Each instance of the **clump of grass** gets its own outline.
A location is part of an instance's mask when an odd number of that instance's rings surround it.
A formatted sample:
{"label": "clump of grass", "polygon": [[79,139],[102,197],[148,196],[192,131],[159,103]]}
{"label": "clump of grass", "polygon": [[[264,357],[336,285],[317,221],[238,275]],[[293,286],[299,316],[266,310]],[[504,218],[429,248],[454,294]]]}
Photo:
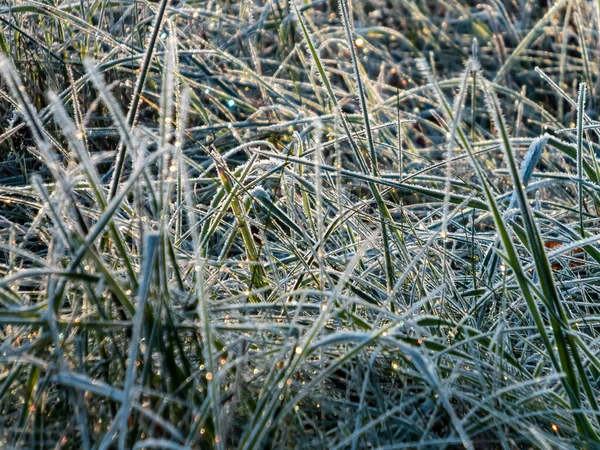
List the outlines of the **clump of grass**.
{"label": "clump of grass", "polygon": [[582,20],[593,12],[591,4],[562,1],[540,10],[499,3],[471,7],[462,2],[314,2],[220,3],[58,2],[50,4],[18,0],[0,8],[0,143],[2,162],[0,241],[0,435],[6,448],[420,448],[595,448],[599,446],[598,271],[598,124],[594,119],[597,69],[592,60],[599,22]]}

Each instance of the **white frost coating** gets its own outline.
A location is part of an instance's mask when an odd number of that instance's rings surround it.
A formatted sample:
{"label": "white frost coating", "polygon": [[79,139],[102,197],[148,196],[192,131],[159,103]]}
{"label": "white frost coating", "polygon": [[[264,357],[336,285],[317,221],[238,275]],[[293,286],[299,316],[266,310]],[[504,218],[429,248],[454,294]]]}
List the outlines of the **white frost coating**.
{"label": "white frost coating", "polygon": [[[538,162],[545,145],[547,142],[549,135],[545,133],[544,135],[534,140],[531,144],[523,160],[521,167],[521,176],[524,187],[527,187],[533,173],[533,171]],[[516,189],[512,195],[511,200],[509,205],[509,209],[515,207],[517,200]]]}
{"label": "white frost coating", "polygon": [[[254,163],[253,168],[258,171],[269,171],[281,168],[283,163],[275,158],[270,157],[267,159],[263,160]],[[243,165],[246,166],[246,164]]]}
{"label": "white frost coating", "polygon": [[466,95],[468,78],[471,71],[470,61],[467,61],[465,69],[463,73],[460,90],[454,101],[451,114],[452,114],[452,121],[451,130],[448,136],[447,149],[447,154],[446,177],[444,197],[442,231],[445,235],[448,225],[448,218],[450,210],[450,201],[452,170],[452,165],[454,141],[457,131],[459,130],[462,110],[462,105],[464,102]]}
{"label": "white frost coating", "polygon": [[261,185],[257,185],[251,190],[249,194],[253,197],[257,197],[256,198],[260,197],[270,199],[270,195],[269,194]]}

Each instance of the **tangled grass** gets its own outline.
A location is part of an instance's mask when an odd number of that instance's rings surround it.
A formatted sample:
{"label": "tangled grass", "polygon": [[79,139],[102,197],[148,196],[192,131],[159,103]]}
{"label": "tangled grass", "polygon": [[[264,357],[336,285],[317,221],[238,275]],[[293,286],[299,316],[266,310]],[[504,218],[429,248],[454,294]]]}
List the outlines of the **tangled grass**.
{"label": "tangled grass", "polygon": [[483,4],[454,0],[348,2],[344,0],[237,2],[110,0],[55,1],[9,0],[0,6],[0,213],[0,437],[5,448],[226,448],[429,449],[600,448],[600,344],[596,336],[600,314],[599,184],[597,103],[600,12],[597,2],[562,0],[543,8],[533,1],[492,0]]}

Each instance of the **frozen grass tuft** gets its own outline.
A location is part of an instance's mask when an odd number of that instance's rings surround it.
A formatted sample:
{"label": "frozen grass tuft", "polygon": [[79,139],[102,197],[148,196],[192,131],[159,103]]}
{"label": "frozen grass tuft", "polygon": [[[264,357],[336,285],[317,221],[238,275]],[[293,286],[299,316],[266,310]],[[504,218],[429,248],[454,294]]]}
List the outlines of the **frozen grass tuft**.
{"label": "frozen grass tuft", "polygon": [[561,1],[546,8],[500,1],[472,6],[466,2],[286,2],[84,2],[12,0],[0,8],[0,440],[6,448],[218,448],[393,448],[600,448],[600,348],[597,334],[600,315],[599,185],[596,57],[599,34],[596,3]]}

